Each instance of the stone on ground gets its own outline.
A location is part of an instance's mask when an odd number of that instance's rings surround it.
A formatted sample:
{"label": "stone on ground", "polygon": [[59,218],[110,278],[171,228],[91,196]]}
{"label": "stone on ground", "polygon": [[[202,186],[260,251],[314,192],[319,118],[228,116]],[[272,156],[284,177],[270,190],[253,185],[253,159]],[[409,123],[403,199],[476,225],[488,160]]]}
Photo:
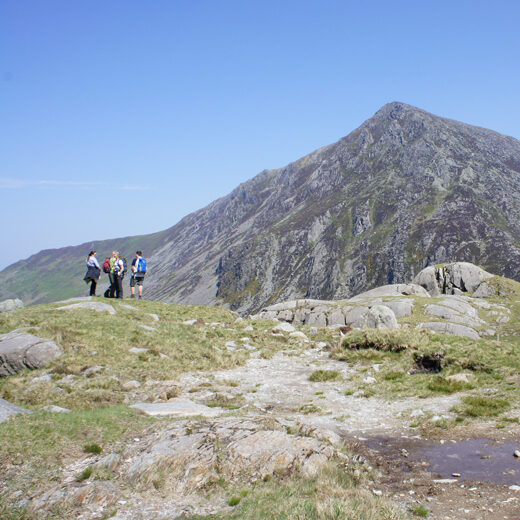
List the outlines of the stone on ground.
{"label": "stone on ground", "polygon": [[62,350],[54,341],[38,337],[30,334],[24,333],[11,332],[11,333],[0,335],[0,377],[4,377],[15,374],[26,368],[31,369],[37,369],[41,368],[54,360],[62,354]]}
{"label": "stone on ground", "polygon": [[81,309],[94,310],[98,312],[107,312],[112,315],[116,313],[115,309],[111,305],[99,302],[92,302],[82,302],[76,303],[69,305],[58,307],[57,310],[72,310]]}

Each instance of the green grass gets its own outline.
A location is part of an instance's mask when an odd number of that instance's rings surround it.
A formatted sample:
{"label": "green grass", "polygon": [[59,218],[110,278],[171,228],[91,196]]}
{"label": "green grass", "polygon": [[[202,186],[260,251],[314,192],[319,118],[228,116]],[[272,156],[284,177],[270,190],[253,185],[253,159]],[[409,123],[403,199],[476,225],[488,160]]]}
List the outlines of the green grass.
{"label": "green grass", "polygon": [[[142,384],[147,380],[174,380],[187,371],[205,371],[236,367],[244,364],[251,354],[248,350],[238,348],[234,351],[227,351],[225,343],[232,340],[241,345],[240,338],[245,335],[243,329],[250,323],[244,320],[236,323],[237,315],[224,309],[195,306],[184,306],[145,301],[124,300],[124,303],[133,305],[137,310],[123,308],[120,301],[100,299],[95,300],[113,305],[117,313],[113,315],[89,310],[58,310],[56,304],[31,307],[0,315],[0,334],[22,327],[39,326],[38,335],[55,341],[63,350],[63,355],[43,370],[27,371],[0,381],[0,397],[22,406],[37,408],[47,404],[54,404],[73,410],[93,409],[103,406],[114,406],[124,402],[127,392],[122,386],[128,381],[135,380]],[[274,340],[270,334],[271,322],[260,320],[254,323],[255,331],[246,333],[264,357],[270,357],[285,345],[281,342]],[[31,385],[31,379],[44,373],[52,375],[51,381]],[[105,367],[100,373],[89,379],[83,375],[88,368],[94,366]],[[149,349],[139,355],[129,352],[133,347]],[[185,325],[183,322],[192,319],[200,319],[196,325]],[[155,332],[142,329],[139,325],[154,326]],[[154,321],[150,313],[160,315],[160,321]],[[176,389],[172,386],[169,397],[174,397]]]}
{"label": "green grass", "polygon": [[309,380],[312,382],[323,382],[337,380],[340,376],[339,372],[330,370],[317,370],[310,375]]}
{"label": "green grass", "polygon": [[416,516],[424,518],[428,517],[429,513],[429,510],[425,507],[422,505],[417,505],[413,510],[413,514]]}
{"label": "green grass", "polygon": [[[409,396],[430,397],[436,395],[459,393],[486,399],[487,389],[492,388],[507,395],[510,402],[518,402],[520,398],[520,389],[517,375],[520,371],[520,347],[517,337],[503,337],[499,339],[483,339],[477,340],[451,335],[440,334],[422,330],[407,329],[395,330],[354,330],[348,333],[336,347],[332,349],[331,356],[335,359],[344,361],[358,368],[358,375],[368,370],[376,363],[380,365],[381,377],[377,377],[377,382],[370,386],[371,393],[390,399]],[[442,360],[442,369],[440,373],[428,373],[418,370],[417,361],[437,354]],[[464,417],[494,417],[492,409],[480,410],[473,406],[465,406]],[[468,374],[469,383],[450,380],[449,376],[460,373]],[[361,387],[362,377],[351,378],[351,382]],[[516,314],[512,311],[512,321],[516,320]]]}
{"label": "green grass", "polygon": [[461,411],[464,415],[475,418],[484,417],[495,417],[509,410],[511,406],[510,402],[506,399],[493,397],[473,396],[465,396],[463,400],[464,405]]}
{"label": "green grass", "polygon": [[233,511],[207,516],[189,516],[190,520],[342,520],[405,520],[408,516],[387,500],[372,493],[348,472],[332,462],[319,475],[313,478],[297,477],[268,479],[255,485],[244,498],[233,494]]}

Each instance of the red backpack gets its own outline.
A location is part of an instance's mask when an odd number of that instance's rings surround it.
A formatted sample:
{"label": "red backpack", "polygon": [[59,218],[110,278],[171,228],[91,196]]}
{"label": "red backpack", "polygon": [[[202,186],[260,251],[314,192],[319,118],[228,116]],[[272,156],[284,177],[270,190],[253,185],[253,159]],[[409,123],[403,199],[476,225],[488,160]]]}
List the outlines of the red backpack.
{"label": "red backpack", "polygon": [[103,272],[108,273],[110,272],[110,258],[106,258],[104,262],[102,267],[103,271]]}

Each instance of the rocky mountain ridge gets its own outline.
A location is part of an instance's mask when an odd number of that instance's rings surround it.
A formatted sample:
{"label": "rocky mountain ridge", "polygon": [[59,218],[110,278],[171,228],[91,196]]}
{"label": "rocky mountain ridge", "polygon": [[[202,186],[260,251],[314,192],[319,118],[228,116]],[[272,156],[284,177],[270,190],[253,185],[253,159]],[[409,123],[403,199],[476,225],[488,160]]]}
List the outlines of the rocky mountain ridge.
{"label": "rocky mountain ridge", "polygon": [[[344,299],[376,286],[408,282],[426,265],[457,261],[468,261],[510,278],[520,278],[520,141],[492,131],[439,117],[402,103],[395,102],[386,105],[357,129],[336,143],[319,149],[284,168],[265,171],[241,185],[227,196],[186,217],[173,227],[147,240],[150,270],[146,283],[146,297],[175,303],[224,305],[243,313],[254,312],[271,303],[302,298],[333,300]],[[0,274],[0,299],[24,295],[13,293],[11,281],[29,275],[16,264]]]}

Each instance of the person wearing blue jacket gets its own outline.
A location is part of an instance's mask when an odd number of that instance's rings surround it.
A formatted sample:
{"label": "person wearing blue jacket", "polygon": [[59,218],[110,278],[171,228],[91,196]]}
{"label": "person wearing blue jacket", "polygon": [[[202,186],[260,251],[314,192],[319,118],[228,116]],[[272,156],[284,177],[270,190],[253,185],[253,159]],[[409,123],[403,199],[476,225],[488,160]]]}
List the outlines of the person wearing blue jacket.
{"label": "person wearing blue jacket", "polygon": [[136,252],[135,258],[132,260],[131,269],[132,274],[130,281],[131,294],[131,298],[135,298],[135,286],[138,286],[138,298],[142,300],[143,282],[146,272],[146,260],[142,257],[143,253],[140,250]]}

